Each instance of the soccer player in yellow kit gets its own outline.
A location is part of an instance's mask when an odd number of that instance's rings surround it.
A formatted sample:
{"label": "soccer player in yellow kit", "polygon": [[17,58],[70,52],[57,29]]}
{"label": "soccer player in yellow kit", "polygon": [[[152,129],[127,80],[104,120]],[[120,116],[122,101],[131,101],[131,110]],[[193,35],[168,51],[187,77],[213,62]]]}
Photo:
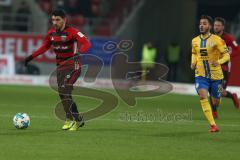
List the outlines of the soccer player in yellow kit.
{"label": "soccer player in yellow kit", "polygon": [[200,99],[200,102],[204,113],[211,127],[209,132],[218,132],[219,130],[216,124],[212,114],[212,110],[208,98],[208,92],[212,99],[213,105],[218,106],[220,102],[222,85],[223,73],[222,74],[221,64],[228,62],[230,58],[228,49],[224,41],[218,36],[211,33],[210,30],[211,30],[213,21],[211,17],[206,15],[202,15],[200,19],[199,29],[200,31],[200,35],[192,39],[192,54],[191,69],[195,70],[195,86]]}

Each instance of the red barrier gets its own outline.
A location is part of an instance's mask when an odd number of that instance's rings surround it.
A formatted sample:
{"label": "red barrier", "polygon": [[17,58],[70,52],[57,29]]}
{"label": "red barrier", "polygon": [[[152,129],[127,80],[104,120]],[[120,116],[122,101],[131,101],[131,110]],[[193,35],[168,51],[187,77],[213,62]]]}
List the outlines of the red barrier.
{"label": "red barrier", "polygon": [[[21,60],[31,54],[35,50],[39,47],[40,47],[43,41],[44,36],[40,35],[36,35],[20,34],[14,34],[0,33],[0,54],[14,54],[15,56],[15,60]],[[55,62],[55,54],[51,51],[49,51],[42,55],[36,58],[36,61],[41,62]]]}
{"label": "red barrier", "polygon": [[[17,34],[0,33],[0,54],[14,54],[15,56],[15,60],[22,60],[29,55],[42,44],[44,36],[42,35],[19,34],[18,34]],[[239,48],[238,54],[234,54],[232,57],[231,64],[231,74],[229,80],[229,85],[236,86],[240,86],[240,50]],[[54,62],[55,64],[55,54],[51,51],[49,51],[44,54],[36,58],[35,60],[39,62]]]}

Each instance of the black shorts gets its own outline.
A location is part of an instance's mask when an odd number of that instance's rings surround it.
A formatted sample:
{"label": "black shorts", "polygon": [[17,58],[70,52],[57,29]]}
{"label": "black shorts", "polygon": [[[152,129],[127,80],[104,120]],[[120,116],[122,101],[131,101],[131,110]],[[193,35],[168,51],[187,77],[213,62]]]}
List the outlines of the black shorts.
{"label": "black shorts", "polygon": [[75,67],[73,66],[59,66],[57,69],[57,76],[58,90],[59,92],[67,94],[67,93],[71,93],[71,92],[73,89],[73,85],[77,80],[80,76],[81,72],[81,68],[75,69]]}
{"label": "black shorts", "polygon": [[228,84],[229,72],[228,71],[224,71],[223,69],[223,73],[224,77],[222,83],[223,81],[222,85],[223,89],[226,89]]}

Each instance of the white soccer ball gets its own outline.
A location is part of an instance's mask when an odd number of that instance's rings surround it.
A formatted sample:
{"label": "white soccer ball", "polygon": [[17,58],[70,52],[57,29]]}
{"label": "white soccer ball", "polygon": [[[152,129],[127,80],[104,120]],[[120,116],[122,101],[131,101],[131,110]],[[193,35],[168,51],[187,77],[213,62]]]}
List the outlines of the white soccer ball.
{"label": "white soccer ball", "polygon": [[25,113],[18,113],[14,116],[13,121],[13,123],[16,128],[19,129],[23,129],[27,128],[30,124],[30,117]]}

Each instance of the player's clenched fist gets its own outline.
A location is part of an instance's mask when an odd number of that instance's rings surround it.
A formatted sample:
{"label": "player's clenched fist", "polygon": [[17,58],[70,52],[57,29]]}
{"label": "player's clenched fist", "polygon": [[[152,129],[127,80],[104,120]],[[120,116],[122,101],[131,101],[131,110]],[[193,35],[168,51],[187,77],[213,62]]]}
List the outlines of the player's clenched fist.
{"label": "player's clenched fist", "polygon": [[191,64],[191,69],[194,70],[196,69],[196,64]]}
{"label": "player's clenched fist", "polygon": [[26,57],[24,61],[24,65],[27,66],[29,62],[33,59],[33,56],[31,55],[27,57]]}

